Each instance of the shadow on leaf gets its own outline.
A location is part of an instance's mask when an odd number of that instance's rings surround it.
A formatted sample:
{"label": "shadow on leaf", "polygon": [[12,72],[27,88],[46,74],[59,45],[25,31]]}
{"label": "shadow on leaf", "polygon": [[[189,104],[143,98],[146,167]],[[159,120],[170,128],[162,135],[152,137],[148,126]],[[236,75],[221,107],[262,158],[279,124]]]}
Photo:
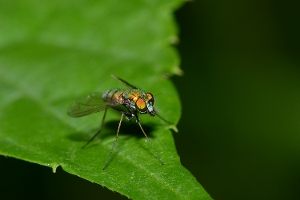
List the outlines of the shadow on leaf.
{"label": "shadow on leaf", "polygon": [[[128,120],[123,120],[123,121],[120,128],[119,136],[121,135],[125,135],[135,137],[139,139],[143,138],[145,137],[142,131],[137,123],[133,120],[127,121]],[[104,139],[110,136],[116,136],[119,121],[118,120],[114,120],[109,122],[105,123],[102,130],[95,139],[95,140],[100,139]],[[68,139],[77,142],[84,142],[82,141],[88,142],[94,135],[99,130],[97,129],[91,129],[86,133],[82,132],[78,132],[72,133],[67,136]],[[146,123],[148,124],[142,124],[142,126],[148,137],[153,138],[153,134],[152,133],[155,129],[156,124],[150,123]]]}

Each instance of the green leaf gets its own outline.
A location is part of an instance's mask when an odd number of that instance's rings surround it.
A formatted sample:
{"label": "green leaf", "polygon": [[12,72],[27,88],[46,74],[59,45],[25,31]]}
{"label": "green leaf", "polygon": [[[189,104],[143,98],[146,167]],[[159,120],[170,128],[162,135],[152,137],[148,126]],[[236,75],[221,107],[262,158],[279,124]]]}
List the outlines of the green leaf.
{"label": "green leaf", "polygon": [[181,164],[177,154],[169,124],[157,117],[152,118],[148,115],[141,116],[141,123],[165,165],[161,165],[153,150],[134,121],[123,121],[118,141],[113,152],[111,161],[106,169],[102,170],[107,160],[116,135],[120,113],[109,109],[103,131],[87,148],[80,149],[93,135],[99,127],[103,112],[80,118],[70,118],[66,113],[67,108],[73,101],[83,97],[90,93],[103,91],[113,88],[125,88],[122,84],[109,76],[113,74],[155,95],[155,107],[161,116],[176,125],[179,119],[181,110],[179,98],[175,88],[166,77],[180,72],[179,59],[175,50],[169,45],[176,40],[176,31],[171,12],[183,2],[181,0],[145,1],[43,1],[31,0],[10,2],[1,0],[0,5],[0,52],[0,154],[51,167],[55,171],[58,166],[70,173],[99,184],[131,198],[164,199],[211,199],[192,175]]}

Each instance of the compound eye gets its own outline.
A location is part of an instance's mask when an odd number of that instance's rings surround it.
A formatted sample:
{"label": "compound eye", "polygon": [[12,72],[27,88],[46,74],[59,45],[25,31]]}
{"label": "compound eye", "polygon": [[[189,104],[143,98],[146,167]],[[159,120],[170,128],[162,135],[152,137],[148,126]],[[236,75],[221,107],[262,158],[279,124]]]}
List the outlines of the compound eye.
{"label": "compound eye", "polygon": [[138,110],[145,111],[147,107],[146,108],[146,104],[144,100],[140,98],[139,97],[135,104],[138,109]]}
{"label": "compound eye", "polygon": [[146,94],[148,98],[148,102],[153,105],[154,105],[154,96],[150,93],[148,93]]}

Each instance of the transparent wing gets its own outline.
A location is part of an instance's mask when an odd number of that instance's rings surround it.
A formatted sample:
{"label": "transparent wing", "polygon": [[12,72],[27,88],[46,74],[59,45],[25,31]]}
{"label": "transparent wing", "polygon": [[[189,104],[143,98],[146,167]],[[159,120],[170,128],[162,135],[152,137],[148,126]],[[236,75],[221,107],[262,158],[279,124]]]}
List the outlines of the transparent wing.
{"label": "transparent wing", "polygon": [[124,80],[115,76],[116,75],[111,74],[111,76],[119,81],[125,85],[131,87],[133,89],[139,89],[136,87]]}
{"label": "transparent wing", "polygon": [[71,117],[81,117],[95,113],[105,110],[108,107],[112,107],[117,106],[110,103],[103,101],[102,97],[103,93],[92,93],[85,97],[76,101],[70,105],[67,111],[67,114]]}

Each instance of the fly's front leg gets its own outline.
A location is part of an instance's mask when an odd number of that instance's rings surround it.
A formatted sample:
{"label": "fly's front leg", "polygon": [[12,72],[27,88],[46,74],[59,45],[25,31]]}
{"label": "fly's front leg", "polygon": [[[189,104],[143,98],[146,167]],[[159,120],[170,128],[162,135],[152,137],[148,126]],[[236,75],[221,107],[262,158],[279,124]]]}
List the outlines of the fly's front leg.
{"label": "fly's front leg", "polygon": [[142,126],[139,119],[137,114],[136,115],[135,113],[136,121],[140,127],[141,130],[146,138],[150,145],[153,149],[154,150],[157,157],[161,164],[164,165],[164,164],[157,151],[151,141],[148,137],[146,133],[142,127]]}

